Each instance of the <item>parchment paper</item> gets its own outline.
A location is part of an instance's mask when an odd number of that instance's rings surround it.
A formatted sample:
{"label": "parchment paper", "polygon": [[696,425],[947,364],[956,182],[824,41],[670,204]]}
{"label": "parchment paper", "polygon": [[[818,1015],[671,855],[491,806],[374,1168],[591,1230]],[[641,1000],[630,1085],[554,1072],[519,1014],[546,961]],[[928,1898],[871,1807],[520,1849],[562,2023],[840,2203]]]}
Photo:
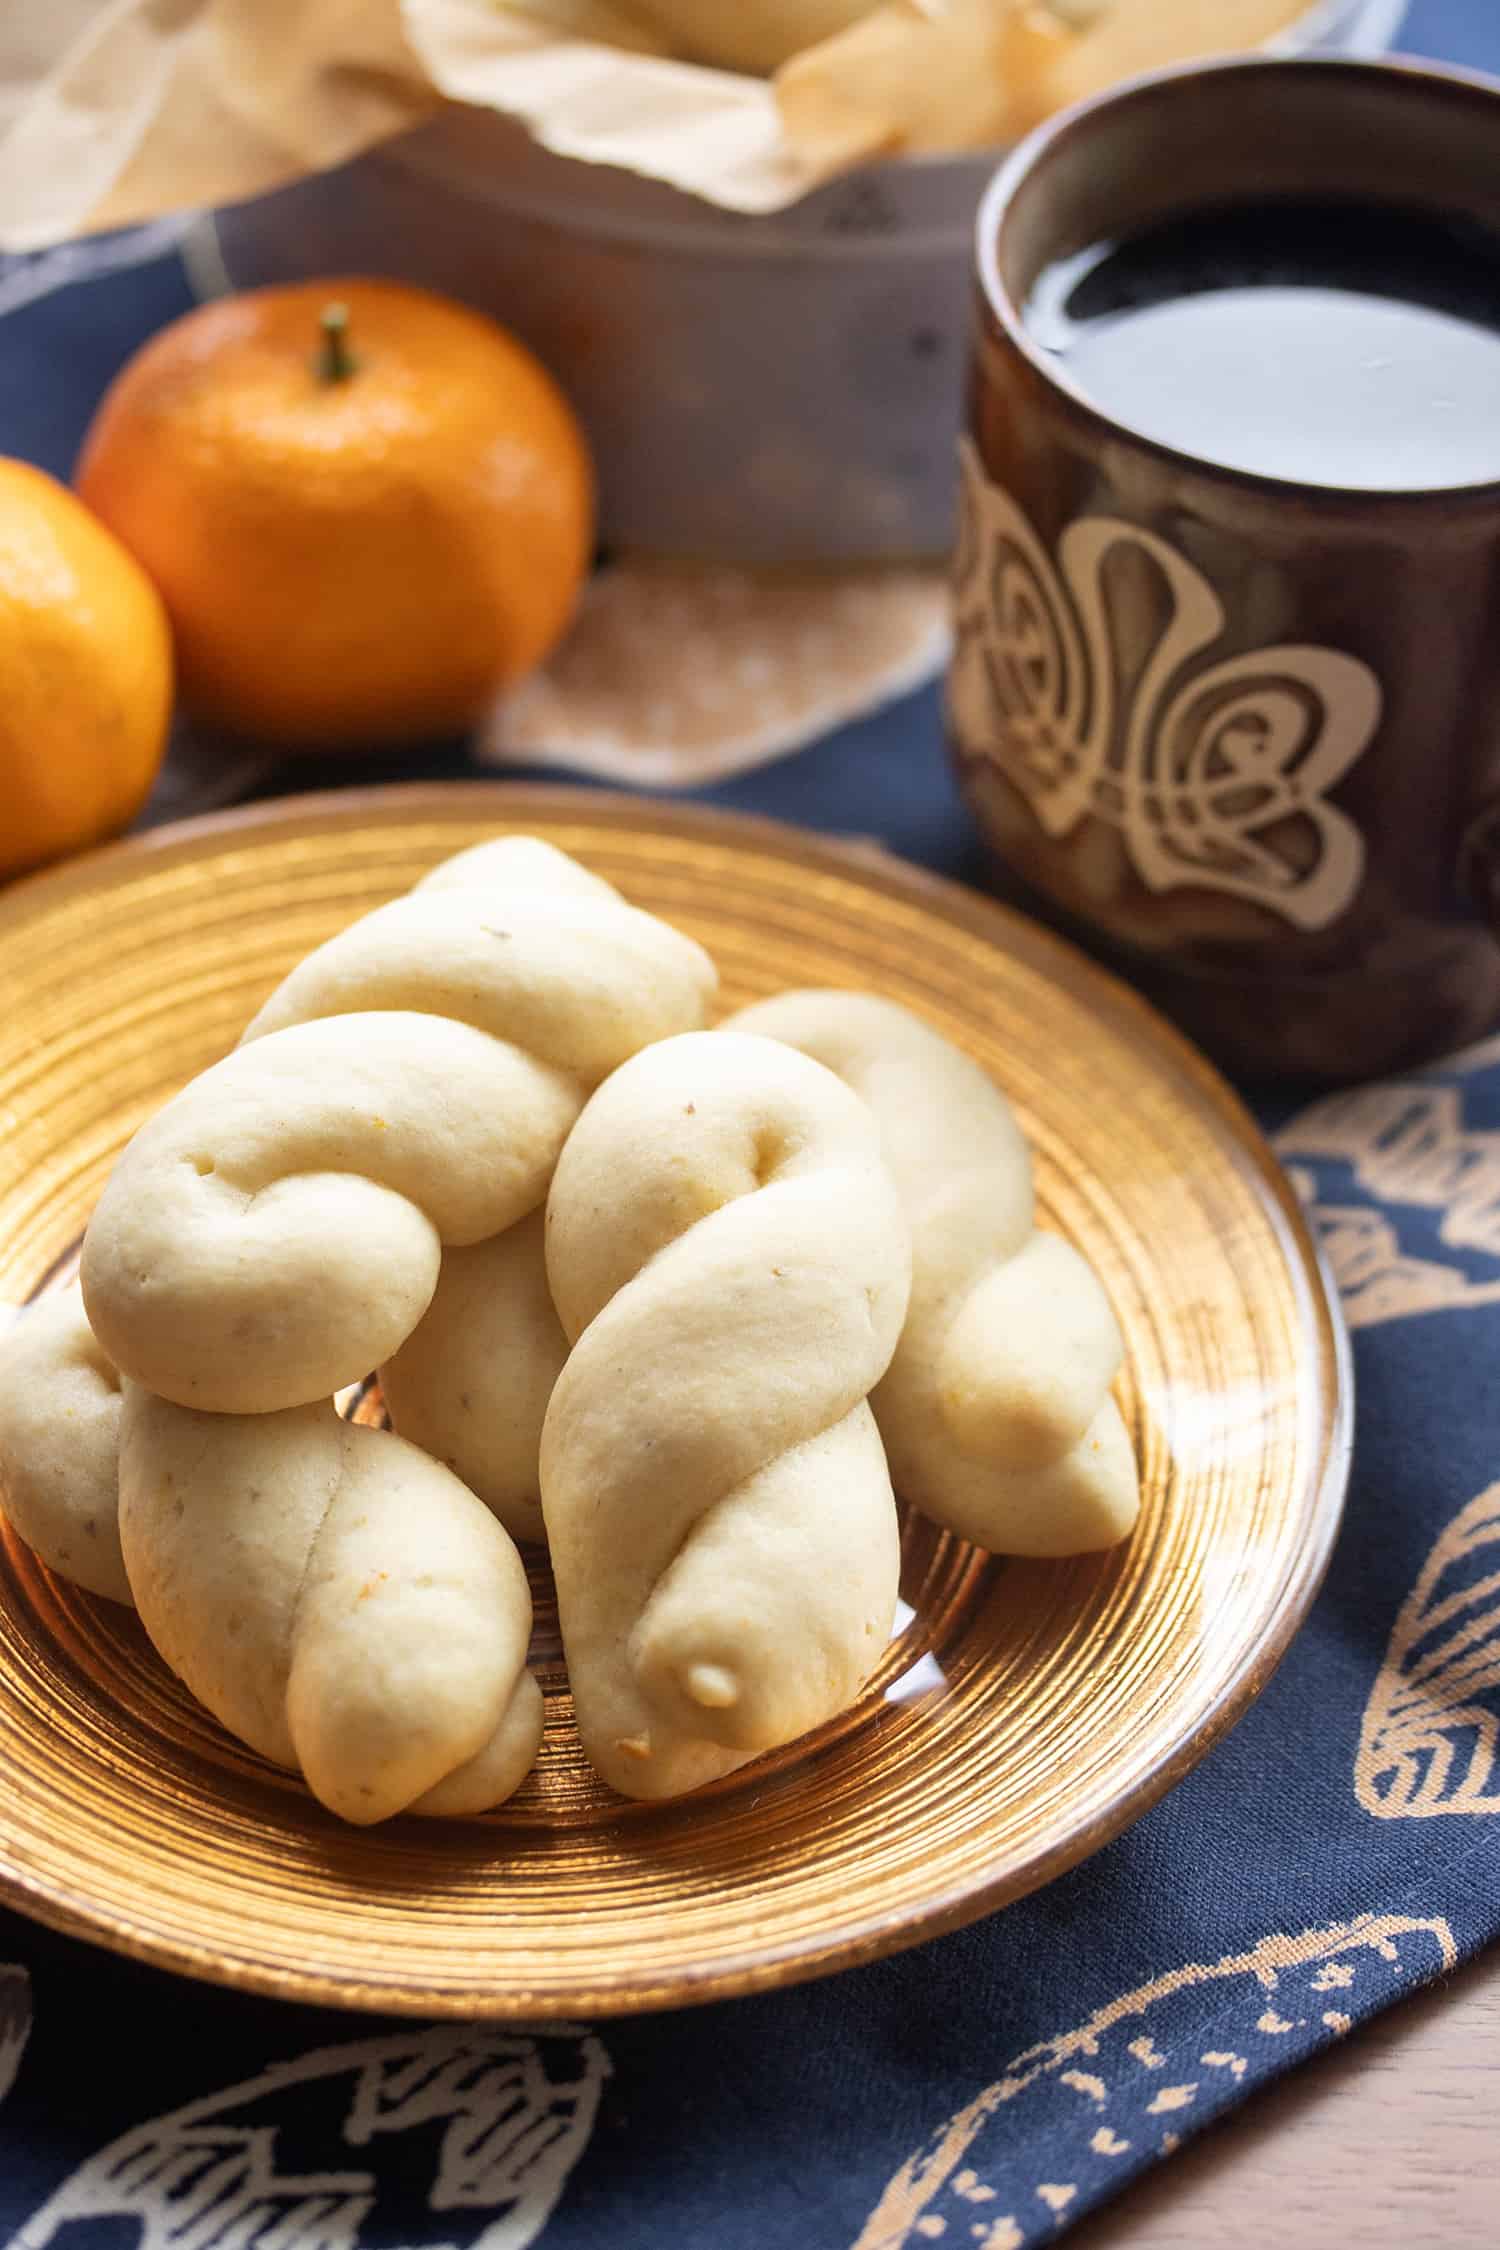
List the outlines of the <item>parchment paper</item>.
{"label": "parchment paper", "polygon": [[1290,21],[1307,0],[516,0],[0,0],[0,249],[25,250],[174,211],[241,200],[350,158],[455,100],[519,117],[545,146],[571,159],[633,168],[733,210],[778,210],[835,173],[872,155],[999,144],[1063,101],[1149,63],[1251,43]]}

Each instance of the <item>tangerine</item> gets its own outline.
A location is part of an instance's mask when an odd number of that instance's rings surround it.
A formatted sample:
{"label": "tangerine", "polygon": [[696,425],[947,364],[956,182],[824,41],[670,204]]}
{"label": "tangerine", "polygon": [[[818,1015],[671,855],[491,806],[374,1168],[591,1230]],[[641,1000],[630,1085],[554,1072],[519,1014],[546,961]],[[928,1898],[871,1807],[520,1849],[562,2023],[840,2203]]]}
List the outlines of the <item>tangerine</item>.
{"label": "tangerine", "polygon": [[0,879],[98,841],[127,825],[145,801],[165,753],[172,702],[171,638],[163,605],[141,566],[64,485],[27,462],[0,460]]}
{"label": "tangerine", "polygon": [[530,352],[493,321],[437,295],[389,282],[341,278],[261,289],[199,307],[158,333],[121,371],[98,408],[78,462],[77,490],[141,561],[162,594],[173,624],[182,701],[195,714],[234,732],[288,745],[335,746],[397,742],[467,727],[497,691],[537,665],[565,630],[591,560],[594,480],[583,434],[560,390]]}

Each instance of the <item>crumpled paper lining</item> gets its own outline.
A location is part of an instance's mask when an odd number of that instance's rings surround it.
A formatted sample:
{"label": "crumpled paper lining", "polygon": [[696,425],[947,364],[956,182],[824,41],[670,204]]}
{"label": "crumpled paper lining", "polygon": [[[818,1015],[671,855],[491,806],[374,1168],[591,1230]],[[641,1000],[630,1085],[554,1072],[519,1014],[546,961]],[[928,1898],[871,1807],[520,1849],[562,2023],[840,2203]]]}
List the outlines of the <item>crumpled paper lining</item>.
{"label": "crumpled paper lining", "polygon": [[0,10],[0,245],[30,250],[90,230],[122,226],[175,209],[243,199],[316,169],[332,166],[431,114],[439,99],[406,37],[400,0],[194,0],[110,0],[103,6],[60,0],[40,32],[30,7]]}
{"label": "crumpled paper lining", "polygon": [[[0,248],[29,251],[89,231],[132,224],[170,210],[235,202],[343,162],[455,100],[503,109],[525,120],[544,144],[567,156],[634,167],[736,210],[781,209],[828,175],[829,166],[796,157],[786,145],[770,82],[556,33],[555,22],[479,0],[197,0],[50,0],[45,12],[26,3],[0,9]],[[600,9],[573,10],[578,22],[598,22]]]}
{"label": "crumpled paper lining", "polygon": [[777,574],[629,560],[600,571],[587,587],[574,628],[549,663],[508,696],[493,714],[477,749],[484,763],[566,768],[629,785],[685,788],[765,764],[918,687],[944,667],[951,644],[947,582],[943,571],[903,568]]}
{"label": "crumpled paper lining", "polygon": [[[739,213],[777,212],[859,160],[899,151],[999,146],[1049,110],[1156,63],[1252,45],[1288,24],[1309,0],[1203,0],[1196,19],[1155,0],[827,0],[700,0],[419,0],[45,0],[0,3],[0,248],[22,251],[182,209],[233,203],[342,163],[454,101],[501,110],[523,121],[542,145],[567,158],[630,168]],[[727,57],[779,76],[709,66]]]}
{"label": "crumpled paper lining", "polygon": [[841,168],[836,161],[800,154],[788,144],[770,82],[672,60],[622,55],[618,49],[585,42],[510,43],[497,37],[494,24],[477,29],[470,0],[416,0],[423,16],[416,43],[434,84],[450,99],[503,111],[523,121],[541,146],[564,158],[631,169],[740,213],[761,214],[784,208]]}

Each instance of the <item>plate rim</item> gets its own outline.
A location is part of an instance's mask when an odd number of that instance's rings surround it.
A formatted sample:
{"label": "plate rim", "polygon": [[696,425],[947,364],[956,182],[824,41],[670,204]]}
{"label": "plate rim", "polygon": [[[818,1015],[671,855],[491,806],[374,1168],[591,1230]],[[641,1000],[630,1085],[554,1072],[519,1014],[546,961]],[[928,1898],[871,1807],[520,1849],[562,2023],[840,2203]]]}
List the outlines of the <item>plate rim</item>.
{"label": "plate rim", "polygon": [[554,2000],[479,1985],[463,1990],[287,1969],[218,1953],[113,1920],[62,1884],[42,1886],[0,1855],[0,1902],[43,1926],[132,1960],[220,1987],[303,2004],[403,2017],[518,2023],[558,2016],[619,2017],[744,1997],[862,1966],[967,1926],[1051,1883],[1133,1826],[1219,1744],[1260,1697],[1304,1624],[1327,1572],[1342,1523],[1353,1453],[1355,1389],[1350,1333],[1327,1261],[1266,1134],[1224,1075],[1144,997],[1070,941],[997,898],[906,859],[878,839],[818,830],[763,814],[670,799],[602,785],[475,779],[358,784],[285,794],[158,825],[19,878],[0,893],[0,938],[126,865],[179,854],[190,859],[237,834],[258,837],[311,821],[371,819],[394,828],[422,822],[546,819],[691,833],[731,845],[739,838],[909,898],[1047,972],[1054,963],[1085,1002],[1138,1029],[1212,1107],[1226,1136],[1252,1166],[1287,1264],[1327,1351],[1332,1390],[1321,1461],[1308,1486],[1308,1528],[1276,1601],[1236,1668],[1185,1737],[1167,1744],[1129,1788],[1075,1830],[988,1880],[962,1882],[903,1906],[865,1911],[838,1932],[782,1940],[760,1931],[753,1951],[735,1947],[653,1986],[637,1972],[569,1987]]}

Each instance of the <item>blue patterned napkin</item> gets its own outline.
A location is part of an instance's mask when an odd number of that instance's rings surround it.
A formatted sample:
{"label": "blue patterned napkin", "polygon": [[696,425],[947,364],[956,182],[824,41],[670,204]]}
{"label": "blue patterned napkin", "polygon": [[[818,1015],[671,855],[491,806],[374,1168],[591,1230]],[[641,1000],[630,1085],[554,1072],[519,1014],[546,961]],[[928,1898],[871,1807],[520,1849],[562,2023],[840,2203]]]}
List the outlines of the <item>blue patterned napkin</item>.
{"label": "blue patterned napkin", "polygon": [[[958,1936],[820,1985],[679,2015],[528,2031],[374,2023],[200,1988],[59,1938],[0,1910],[0,2243],[96,2250],[528,2249],[702,2245],[721,2250],[1006,2250],[1044,2241],[1249,2092],[1500,1932],[1500,1175],[1500,1040],[1435,1071],[1263,1116],[1314,1214],[1353,1326],[1360,1403],[1347,1526],[1318,1606],[1265,1696],[1209,1760],[1123,1839],[1042,1893]],[[32,263],[0,271],[0,446],[65,472],[93,399],[125,353],[191,300],[179,260],[158,235],[86,283]],[[835,831],[853,826],[946,873],[977,877],[972,837],[945,775],[934,698],[927,696],[708,796]],[[1488,0],[1418,0],[1410,43],[1500,68],[1500,15]]]}

